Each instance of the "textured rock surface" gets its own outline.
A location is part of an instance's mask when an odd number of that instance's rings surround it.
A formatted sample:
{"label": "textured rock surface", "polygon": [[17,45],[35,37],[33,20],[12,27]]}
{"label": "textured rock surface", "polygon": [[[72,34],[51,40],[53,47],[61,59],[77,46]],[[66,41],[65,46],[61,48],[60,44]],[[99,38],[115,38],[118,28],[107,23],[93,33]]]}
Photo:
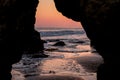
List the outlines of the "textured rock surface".
{"label": "textured rock surface", "polygon": [[[32,53],[43,49],[43,45],[41,39],[40,41],[40,36],[38,32],[34,30],[35,18],[36,9],[38,2],[38,0],[0,0],[0,79],[3,80],[9,80],[11,76],[10,77],[11,65],[14,63],[18,62],[20,60],[21,56],[25,50]],[[9,75],[8,76],[8,77],[5,76]]]}
{"label": "textured rock surface", "polygon": [[[119,72],[119,65],[120,63],[118,63],[119,59],[119,50],[117,46],[120,43],[118,39],[119,37],[119,32],[120,34],[118,27],[120,26],[119,22],[120,16],[120,11],[119,13],[120,7],[120,0],[54,0],[56,4],[57,9],[61,12],[67,17],[72,19],[76,21],[81,21],[86,32],[91,41],[91,46],[92,46],[97,49],[97,51],[101,54],[104,59],[104,65],[101,66],[98,71],[98,80],[112,80],[112,78],[116,79],[118,75],[114,73]],[[39,42],[40,38],[39,39],[39,34],[34,30],[35,16],[36,7],[38,3],[38,0],[0,0],[0,79],[3,80],[10,80],[10,74],[8,74],[11,70],[11,65],[19,60],[23,51],[28,50],[33,52],[39,49],[38,46],[40,46],[35,44],[42,44],[42,42]],[[41,49],[44,47],[41,45],[40,48]],[[31,47],[35,46],[34,47],[34,48]],[[5,76],[8,75],[8,77]]]}
{"label": "textured rock surface", "polygon": [[[76,21],[81,21],[84,28],[87,34],[87,35],[91,41],[91,46],[95,48],[101,54],[104,59],[104,64],[100,66],[100,67],[98,70],[98,80],[108,80],[115,79],[117,78],[117,74],[114,74],[118,71],[119,73],[119,67],[118,69],[120,63],[116,61],[120,60],[119,59],[119,50],[117,46],[120,43],[118,39],[119,37],[120,32],[118,31],[120,26],[120,20],[119,22],[120,16],[120,0],[69,0],[71,1],[65,0],[54,0],[57,8],[63,15],[69,18],[71,18]],[[76,14],[79,13],[81,14]]]}

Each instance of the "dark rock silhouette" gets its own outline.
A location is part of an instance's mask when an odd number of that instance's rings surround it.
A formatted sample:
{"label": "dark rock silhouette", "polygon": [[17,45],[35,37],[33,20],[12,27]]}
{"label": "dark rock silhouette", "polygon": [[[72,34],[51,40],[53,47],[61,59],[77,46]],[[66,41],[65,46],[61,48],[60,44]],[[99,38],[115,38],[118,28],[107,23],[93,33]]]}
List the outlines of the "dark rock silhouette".
{"label": "dark rock silhouette", "polygon": [[10,73],[12,68],[12,64],[13,64],[19,61],[20,60],[22,55],[25,51],[29,53],[34,53],[44,49],[43,46],[43,41],[41,41],[40,36],[40,34],[36,31],[34,30],[35,18],[36,8],[38,4],[38,0],[0,0],[0,80],[11,80],[11,76],[12,77]]}
{"label": "dark rock silhouette", "polygon": [[[119,50],[117,46],[120,42],[119,41],[119,35],[120,31],[118,31],[119,29],[120,23],[119,18],[120,20],[120,0],[54,0],[58,11],[62,12],[63,15],[76,21],[81,21],[84,28],[87,34],[87,35],[91,41],[91,46],[95,48],[104,59],[104,64],[100,66],[97,72],[97,79],[100,80],[118,80],[119,78],[119,74],[115,73],[120,71],[119,60],[120,60],[119,55]],[[21,55],[27,50],[32,53],[37,51],[39,50],[43,50],[43,41],[41,41],[39,37],[41,35],[34,30],[35,16],[36,9],[38,2],[38,0],[0,0],[0,80],[11,80],[11,73],[10,75],[12,64],[17,62],[21,59]]]}
{"label": "dark rock silhouette", "polygon": [[65,43],[62,41],[58,41],[60,42],[56,42],[53,46],[65,46]]}
{"label": "dark rock silhouette", "polygon": [[85,30],[89,39],[90,39],[91,43],[91,47],[95,48],[99,54],[103,57],[104,61],[104,64],[99,67],[97,73],[97,80],[117,80],[117,78],[119,78],[118,74],[115,73],[118,72],[119,74],[120,68],[119,63],[118,61],[120,60],[119,55],[119,50],[117,46],[120,42],[118,38],[119,38],[120,31],[118,31],[120,26],[120,6],[120,0],[54,0],[55,2],[56,7],[58,11],[62,13],[63,15],[76,21],[80,21],[82,23],[83,27]]}

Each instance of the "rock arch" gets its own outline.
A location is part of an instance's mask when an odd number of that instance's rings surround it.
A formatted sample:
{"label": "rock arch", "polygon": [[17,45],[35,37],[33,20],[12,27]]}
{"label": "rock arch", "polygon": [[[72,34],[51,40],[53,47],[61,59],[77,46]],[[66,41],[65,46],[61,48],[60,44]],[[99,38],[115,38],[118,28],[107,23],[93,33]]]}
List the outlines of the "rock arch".
{"label": "rock arch", "polygon": [[[71,0],[54,0],[57,8],[60,13],[61,11],[63,15],[76,21],[81,21],[84,28],[87,34],[87,35],[91,41],[91,46],[92,46],[101,54],[104,59],[104,64],[99,67],[98,72],[98,80],[110,80],[114,79],[114,80],[119,78],[117,74],[114,74],[118,71],[119,73],[119,64],[118,60],[120,60],[119,57],[119,50],[117,46],[120,43],[118,37],[119,39],[119,32],[120,34],[118,27],[120,26],[119,22],[120,14],[119,10],[120,0]],[[36,9],[38,2],[38,0],[0,0],[0,55],[1,53],[0,60],[0,79],[5,80],[9,80],[11,76],[6,73],[10,73],[11,69],[11,65],[16,62],[20,60],[21,55],[25,49],[32,48],[29,46],[33,46],[33,45],[38,47],[39,46],[35,44],[39,44],[40,48],[33,48],[33,51],[44,48],[43,47],[42,42],[40,42],[40,35],[34,30],[35,16]],[[6,61],[4,63],[3,60],[7,57]],[[8,77],[4,76],[8,75]],[[29,39],[30,41],[27,40]]]}

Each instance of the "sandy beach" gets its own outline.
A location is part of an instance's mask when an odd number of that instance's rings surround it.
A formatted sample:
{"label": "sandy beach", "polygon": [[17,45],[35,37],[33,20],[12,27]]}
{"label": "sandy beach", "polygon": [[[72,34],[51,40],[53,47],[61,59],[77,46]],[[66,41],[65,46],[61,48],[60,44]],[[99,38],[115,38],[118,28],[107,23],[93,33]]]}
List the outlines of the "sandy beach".
{"label": "sandy beach", "polygon": [[[96,72],[97,68],[102,62],[102,58],[98,54],[87,52],[74,54],[72,53],[63,53],[63,51],[60,55],[60,52],[53,52],[48,55],[51,55],[47,58],[41,59],[43,58],[32,58],[32,60],[29,56],[28,59],[24,60],[24,58],[18,63],[13,65],[13,69],[12,73],[13,75],[13,79],[11,80],[96,80]],[[67,55],[68,54],[70,55]]]}
{"label": "sandy beach", "polygon": [[22,59],[17,63],[13,65],[13,68],[12,73],[13,77],[12,80],[96,80],[96,75],[97,67],[104,62],[103,61],[101,57],[101,56],[96,53],[93,53],[93,51],[90,46],[90,42],[88,38],[86,37],[85,33],[82,29],[78,30],[79,29],[67,30],[64,29],[60,30],[44,30],[40,31],[42,35],[42,39],[46,41],[45,45],[44,43],[45,48],[44,53],[50,56],[46,58],[34,57],[32,57],[40,54],[40,53],[25,55],[23,55]]}

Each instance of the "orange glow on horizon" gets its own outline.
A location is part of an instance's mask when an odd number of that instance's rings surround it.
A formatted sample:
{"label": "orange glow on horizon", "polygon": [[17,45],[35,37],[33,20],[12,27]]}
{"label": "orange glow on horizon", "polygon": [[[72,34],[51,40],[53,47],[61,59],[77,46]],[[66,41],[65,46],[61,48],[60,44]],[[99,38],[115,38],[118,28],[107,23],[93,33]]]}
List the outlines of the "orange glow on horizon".
{"label": "orange glow on horizon", "polygon": [[36,25],[35,23],[36,28],[81,28],[81,26],[80,22],[76,22],[63,16],[63,15],[56,10],[55,5],[53,1],[54,0],[40,0],[39,3],[38,8],[37,6],[36,21]]}

